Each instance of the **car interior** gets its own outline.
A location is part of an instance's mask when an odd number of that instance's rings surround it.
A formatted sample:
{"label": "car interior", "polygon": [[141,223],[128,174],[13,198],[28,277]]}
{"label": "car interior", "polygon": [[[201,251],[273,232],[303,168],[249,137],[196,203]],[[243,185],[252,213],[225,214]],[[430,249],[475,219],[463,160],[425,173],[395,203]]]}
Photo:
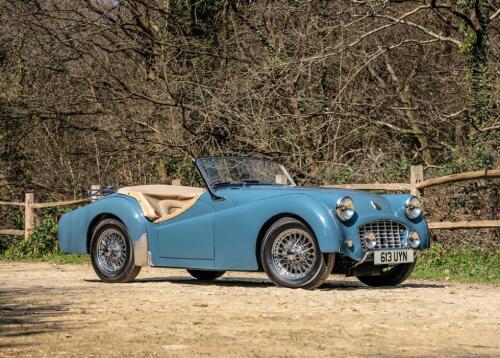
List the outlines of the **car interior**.
{"label": "car interior", "polygon": [[122,187],[116,192],[133,197],[137,200],[143,211],[145,216],[152,221],[159,222],[171,219],[179,215],[187,210],[194,205],[199,198],[207,189],[202,188],[185,186],[167,185],[144,185],[140,186]]}

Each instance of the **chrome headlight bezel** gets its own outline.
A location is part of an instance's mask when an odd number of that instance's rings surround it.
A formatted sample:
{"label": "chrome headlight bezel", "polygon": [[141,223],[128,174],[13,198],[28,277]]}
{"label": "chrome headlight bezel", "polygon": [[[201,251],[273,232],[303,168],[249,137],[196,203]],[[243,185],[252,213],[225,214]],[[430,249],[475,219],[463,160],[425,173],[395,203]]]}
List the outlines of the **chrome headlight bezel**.
{"label": "chrome headlight bezel", "polygon": [[362,239],[364,242],[365,246],[367,250],[373,250],[376,248],[377,244],[377,239],[376,234],[372,231],[368,231]]}
{"label": "chrome headlight bezel", "polygon": [[347,221],[353,218],[355,214],[355,207],[354,202],[351,197],[347,196],[346,196],[341,198],[337,201],[336,208],[336,213],[338,218],[342,221]]}
{"label": "chrome headlight bezel", "polygon": [[418,218],[422,215],[422,204],[419,198],[413,195],[406,200],[405,204],[405,208],[406,214],[409,219],[414,220]]}
{"label": "chrome headlight bezel", "polygon": [[420,246],[421,238],[420,240],[420,235],[415,231],[410,231],[408,237],[408,245],[413,249],[418,249]]}

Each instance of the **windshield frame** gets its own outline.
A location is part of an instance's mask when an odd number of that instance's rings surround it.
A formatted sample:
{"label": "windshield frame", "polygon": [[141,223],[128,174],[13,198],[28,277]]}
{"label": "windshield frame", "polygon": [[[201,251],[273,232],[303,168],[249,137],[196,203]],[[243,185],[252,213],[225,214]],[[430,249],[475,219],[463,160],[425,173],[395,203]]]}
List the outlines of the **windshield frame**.
{"label": "windshield frame", "polygon": [[[230,186],[241,186],[243,187],[253,185],[259,185],[282,186],[297,186],[293,180],[288,172],[284,166],[278,162],[267,158],[259,158],[247,156],[205,156],[196,158],[194,162],[204,182],[207,189],[214,200],[223,200],[223,198],[215,194],[217,190],[222,188],[226,188]],[[209,178],[205,172],[201,161],[208,159],[246,159],[270,162],[276,164],[280,168],[290,185],[280,184],[262,183],[244,182],[245,181],[228,183],[228,185],[220,186],[209,185]]]}

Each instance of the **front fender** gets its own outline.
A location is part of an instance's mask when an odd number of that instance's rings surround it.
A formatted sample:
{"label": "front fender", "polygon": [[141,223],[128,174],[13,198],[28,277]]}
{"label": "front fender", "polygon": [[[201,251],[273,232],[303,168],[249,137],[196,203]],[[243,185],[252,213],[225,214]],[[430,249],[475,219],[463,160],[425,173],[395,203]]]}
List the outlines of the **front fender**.
{"label": "front fender", "polygon": [[417,219],[411,220],[407,217],[405,205],[406,201],[413,195],[407,194],[386,194],[382,196],[388,200],[395,211],[409,223],[408,227],[418,232],[421,238],[422,242],[421,248],[430,248],[430,234],[426,220],[423,214]]}
{"label": "front fender", "polygon": [[[58,238],[61,251],[69,253],[88,253],[87,240],[93,225],[100,216],[107,215],[115,216],[124,223],[128,230],[131,238],[133,242],[134,248],[140,247],[144,251],[142,247],[147,239],[146,220],[142,211],[135,199],[119,194],[114,194],[105,197],[93,203],[64,214],[61,218],[58,224]],[[136,257],[144,259],[142,251],[139,255],[136,251]]]}
{"label": "front fender", "polygon": [[[342,233],[341,226],[337,218],[330,210],[327,206],[313,197],[306,194],[300,195],[291,195],[291,197],[284,197],[280,203],[278,211],[284,210],[288,207],[288,211],[304,219],[311,228],[315,234],[322,252],[327,253],[337,253],[341,251]],[[292,211],[290,209],[290,201],[294,202]]]}
{"label": "front fender", "polygon": [[341,228],[326,206],[311,196],[299,192],[299,194],[287,194],[255,201],[237,206],[224,208],[216,213],[214,224],[215,238],[216,266],[221,268],[250,270],[257,269],[258,265],[256,254],[257,242],[261,229],[273,218],[289,215],[302,218],[310,227],[317,238],[321,252],[340,252]]}
{"label": "front fender", "polygon": [[342,236],[342,232],[339,224],[337,218],[333,216],[328,208],[322,203],[313,197],[306,194],[293,194],[275,197],[257,202],[259,205],[259,212],[262,217],[261,220],[283,214],[290,214],[302,218],[310,227],[316,236],[321,251],[327,253],[340,252],[340,244]]}

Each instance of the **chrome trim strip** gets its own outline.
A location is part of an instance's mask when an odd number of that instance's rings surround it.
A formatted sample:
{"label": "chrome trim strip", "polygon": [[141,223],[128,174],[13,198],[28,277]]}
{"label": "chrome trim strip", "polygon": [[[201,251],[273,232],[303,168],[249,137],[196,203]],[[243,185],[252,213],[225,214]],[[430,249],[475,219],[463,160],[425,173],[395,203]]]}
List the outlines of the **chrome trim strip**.
{"label": "chrome trim strip", "polygon": [[353,268],[358,266],[364,263],[370,254],[372,254],[372,251],[366,251],[363,257],[360,261],[353,265]]}
{"label": "chrome trim strip", "polygon": [[145,232],[139,239],[133,242],[134,252],[134,261],[136,266],[148,266],[148,240],[147,235]]}

